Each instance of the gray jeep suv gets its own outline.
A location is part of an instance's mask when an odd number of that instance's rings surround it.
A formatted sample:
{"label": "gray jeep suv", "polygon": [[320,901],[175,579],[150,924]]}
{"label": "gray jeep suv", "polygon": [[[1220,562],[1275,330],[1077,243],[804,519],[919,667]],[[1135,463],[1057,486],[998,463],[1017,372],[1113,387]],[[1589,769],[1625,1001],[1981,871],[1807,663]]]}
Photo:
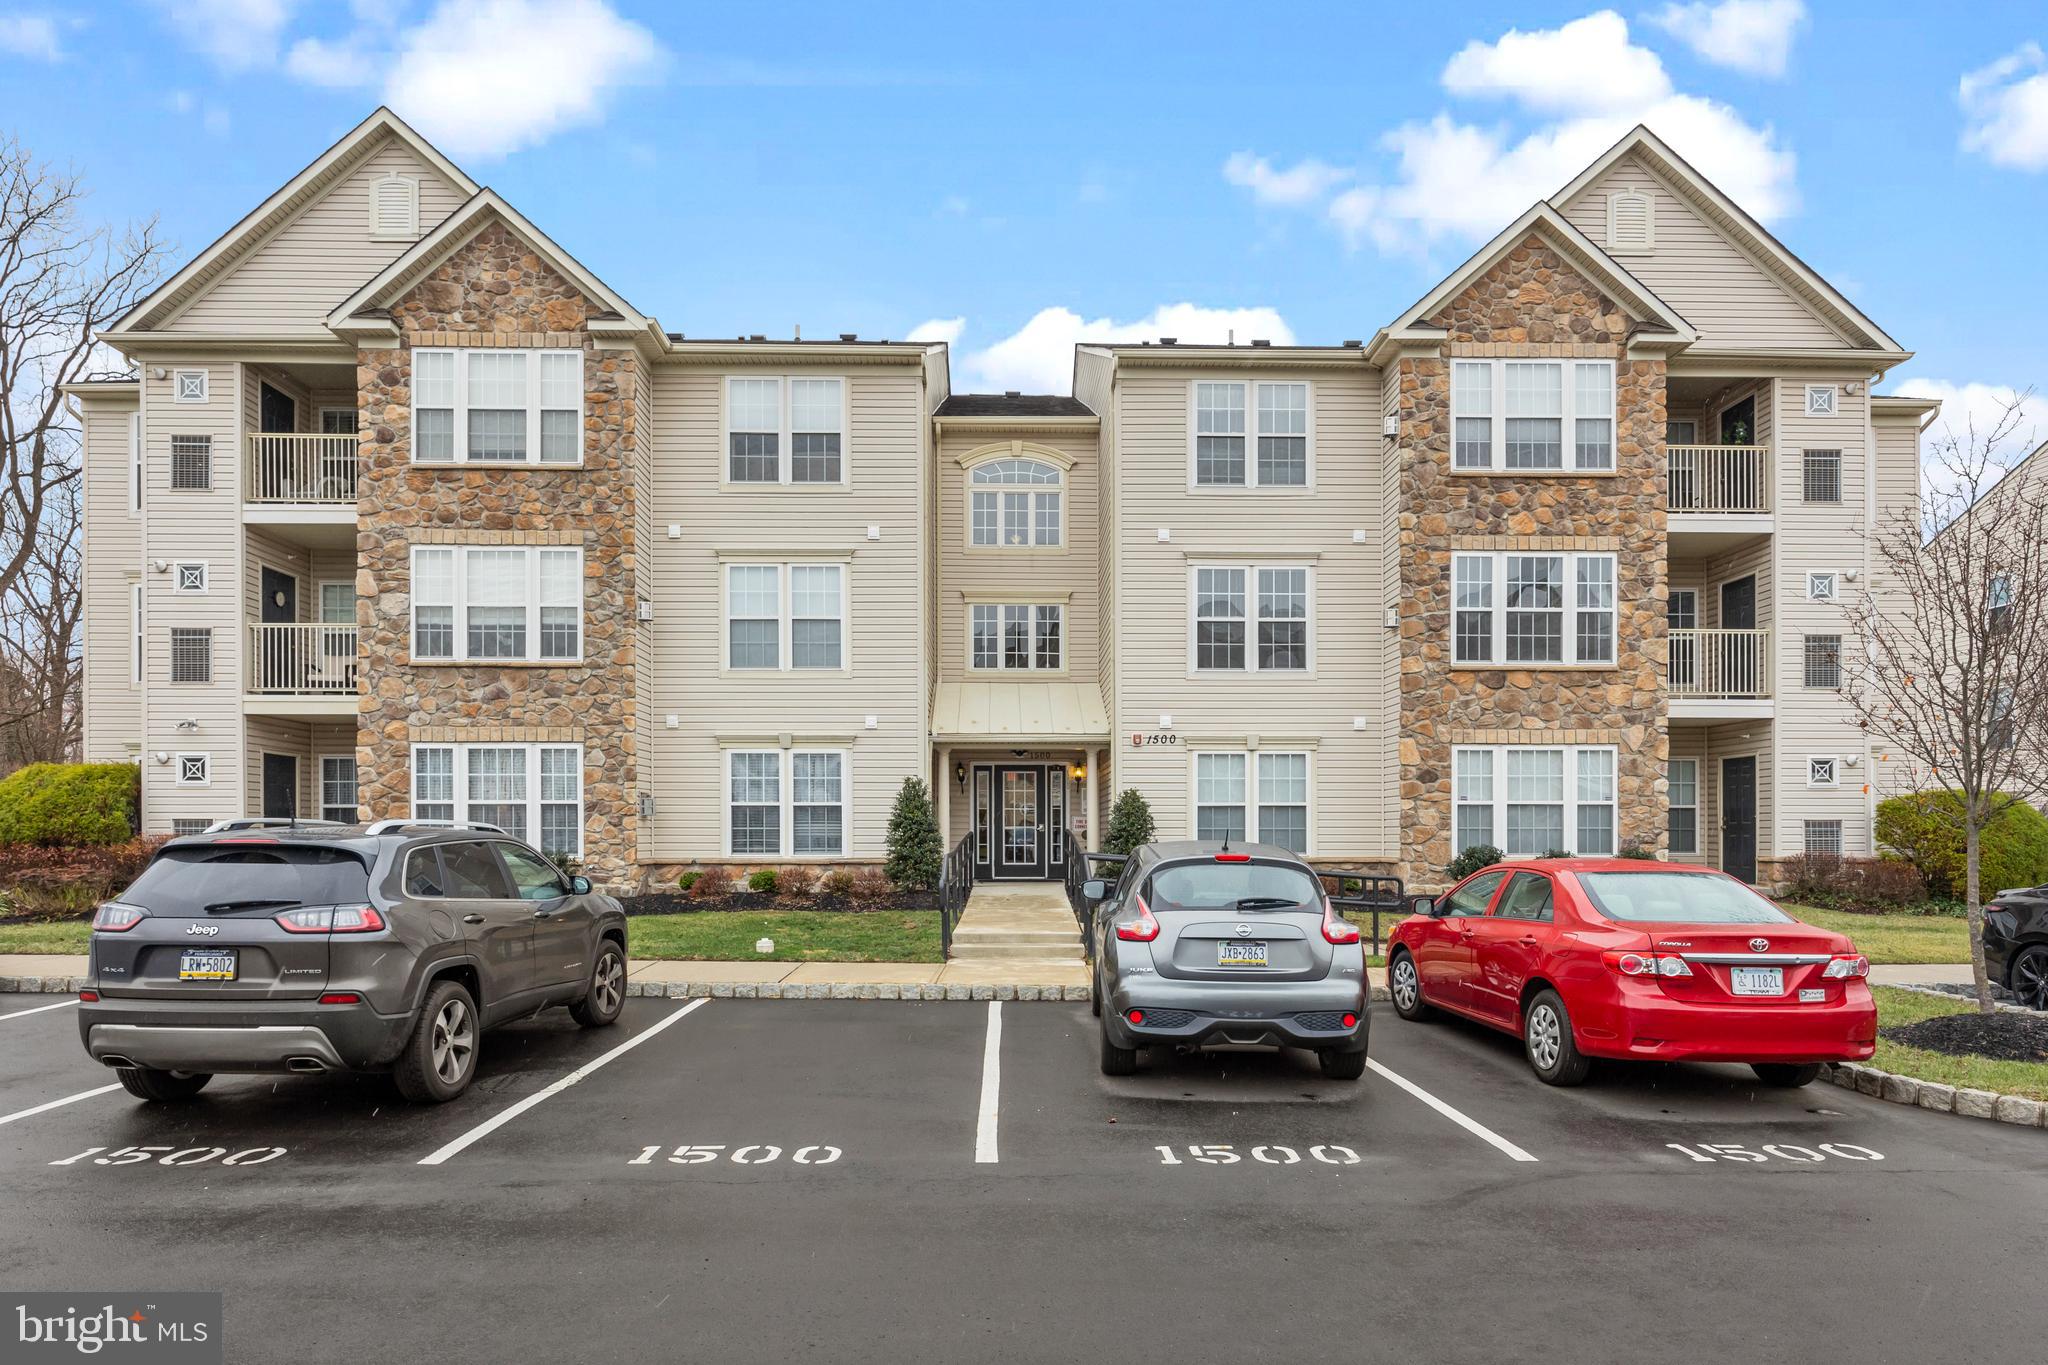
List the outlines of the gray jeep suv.
{"label": "gray jeep suv", "polygon": [[407,1099],[441,1103],[462,1093],[474,1078],[481,1030],[561,1004],[586,1028],[611,1025],[622,1011],[626,980],[625,917],[619,904],[495,827],[393,820],[366,826],[305,825],[209,833],[168,842],[128,889],[99,909],[94,919],[87,981],[79,1008],[80,1037],[92,1058],[114,1068],[128,1091],[153,1102],[190,1098],[216,1073],[389,1071]]}

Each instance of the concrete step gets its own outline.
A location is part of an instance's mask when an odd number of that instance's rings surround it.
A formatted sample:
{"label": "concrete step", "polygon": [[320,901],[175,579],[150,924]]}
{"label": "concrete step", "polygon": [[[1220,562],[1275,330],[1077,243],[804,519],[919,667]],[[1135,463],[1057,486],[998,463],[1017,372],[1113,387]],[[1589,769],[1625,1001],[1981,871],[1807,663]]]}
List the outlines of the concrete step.
{"label": "concrete step", "polygon": [[994,939],[1023,941],[1068,938],[1075,937],[1079,932],[1079,926],[1071,922],[1065,926],[1042,928],[1017,928],[969,925],[964,924],[955,928],[954,939]]}
{"label": "concrete step", "polygon": [[1047,942],[994,942],[982,940],[963,943],[956,939],[953,950],[953,960],[974,960],[1031,961],[1046,960],[1081,961],[1081,951],[1078,939],[1069,937],[1066,944]]}

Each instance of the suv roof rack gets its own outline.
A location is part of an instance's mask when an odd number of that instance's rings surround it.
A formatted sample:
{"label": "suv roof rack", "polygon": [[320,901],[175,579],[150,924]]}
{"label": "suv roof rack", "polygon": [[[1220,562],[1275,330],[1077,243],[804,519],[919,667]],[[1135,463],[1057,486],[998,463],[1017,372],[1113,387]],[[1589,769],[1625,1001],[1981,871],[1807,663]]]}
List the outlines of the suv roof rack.
{"label": "suv roof rack", "polygon": [[392,818],[376,821],[367,827],[366,834],[379,835],[405,829],[426,827],[433,828],[464,829],[497,834],[507,834],[506,830],[497,825],[479,822],[421,818]]}
{"label": "suv roof rack", "polygon": [[213,822],[201,832],[208,834],[241,830],[288,827],[338,827],[341,822],[319,819],[302,819],[294,817],[267,817],[246,816],[222,818]]}

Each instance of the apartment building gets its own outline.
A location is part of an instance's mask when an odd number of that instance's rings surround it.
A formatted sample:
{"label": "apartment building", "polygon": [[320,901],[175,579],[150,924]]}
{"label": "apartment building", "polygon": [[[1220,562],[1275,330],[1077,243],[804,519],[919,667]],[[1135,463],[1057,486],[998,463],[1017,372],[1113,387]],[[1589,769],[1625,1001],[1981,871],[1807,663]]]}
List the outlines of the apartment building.
{"label": "apartment building", "polygon": [[701,864],[859,863],[880,858],[892,797],[906,776],[931,783],[949,843],[967,839],[980,878],[1054,877],[1126,786],[1146,793],[1163,833],[1264,840],[1430,885],[1462,845],[1601,853],[1631,845],[1766,880],[1773,861],[1808,848],[1866,852],[1883,764],[1838,697],[1848,602],[1880,590],[1862,532],[1886,508],[1917,497],[1917,436],[1934,405],[1873,392],[1908,353],[1649,132],[1639,128],[1371,337],[1325,346],[1153,343],[1078,348],[1072,395],[954,394],[945,346],[860,339],[695,338],[668,331],[389,113],[379,109],[108,330],[135,378],[74,386],[86,433],[86,751],[141,764],[146,829],[163,834],[233,814],[474,819],[512,827],[619,888]]}

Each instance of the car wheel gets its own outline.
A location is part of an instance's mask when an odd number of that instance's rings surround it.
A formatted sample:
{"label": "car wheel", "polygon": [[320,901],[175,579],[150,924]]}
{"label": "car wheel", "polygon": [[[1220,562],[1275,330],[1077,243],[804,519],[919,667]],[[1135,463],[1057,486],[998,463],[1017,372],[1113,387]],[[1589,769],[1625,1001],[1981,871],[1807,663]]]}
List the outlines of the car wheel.
{"label": "car wheel", "polygon": [[1138,1056],[1137,1049],[1116,1046],[1110,1037],[1106,1026],[1101,1030],[1100,1067],[1102,1074],[1109,1076],[1131,1076],[1138,1070]]}
{"label": "car wheel", "polygon": [[585,995],[570,1005],[570,1013],[577,1023],[586,1028],[606,1027],[615,1023],[622,1012],[627,978],[626,960],[615,940],[605,939],[601,943]]}
{"label": "car wheel", "polygon": [[1573,1086],[1582,1083],[1591,1071],[1591,1060],[1576,1048],[1568,1013],[1560,997],[1554,990],[1545,989],[1533,999],[1524,1015],[1523,1034],[1528,1060],[1540,1080],[1555,1086]]}
{"label": "car wheel", "polygon": [[2017,1002],[2028,1008],[2039,1010],[2048,1009],[2048,948],[2036,945],[2026,949],[2014,960],[2009,974],[2010,988]]}
{"label": "car wheel", "polygon": [[192,1073],[143,1068],[117,1068],[117,1075],[121,1085],[132,1094],[147,1101],[162,1103],[182,1102],[192,1098],[212,1080],[211,1073]]}
{"label": "car wheel", "polygon": [[446,980],[436,983],[429,992],[394,1069],[394,1081],[405,1099],[423,1103],[439,1103],[451,1100],[466,1090],[474,1077],[481,1024],[472,995],[458,981]]}
{"label": "car wheel", "polygon": [[1363,1052],[1342,1052],[1334,1050],[1322,1050],[1317,1053],[1322,1073],[1328,1079],[1355,1080],[1362,1076],[1366,1066],[1367,1054]]}
{"label": "car wheel", "polygon": [[1752,1069],[1760,1081],[1767,1086],[1778,1088],[1800,1088],[1808,1085],[1818,1078],[1821,1069],[1819,1064],[1776,1064],[1760,1063],[1752,1065]]}
{"label": "car wheel", "polygon": [[1412,956],[1407,951],[1398,951],[1389,963],[1389,992],[1397,1014],[1406,1021],[1423,1021],[1432,1017],[1436,1011],[1423,998],[1419,983],[1419,976]]}

